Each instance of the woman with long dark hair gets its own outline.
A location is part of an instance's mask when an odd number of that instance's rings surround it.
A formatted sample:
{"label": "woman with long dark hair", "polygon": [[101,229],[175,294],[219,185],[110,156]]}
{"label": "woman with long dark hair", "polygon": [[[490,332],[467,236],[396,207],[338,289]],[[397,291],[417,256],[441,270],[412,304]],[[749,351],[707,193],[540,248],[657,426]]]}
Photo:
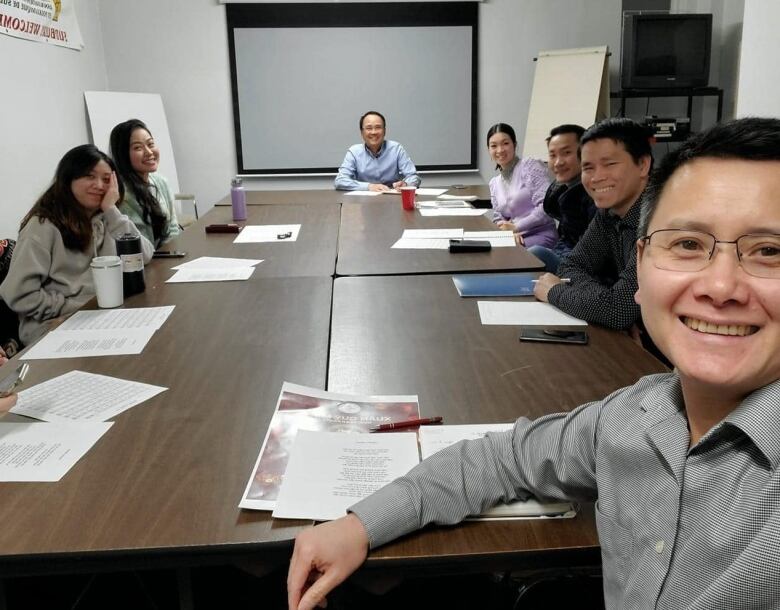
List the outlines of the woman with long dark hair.
{"label": "woman with long dark hair", "polygon": [[141,234],[157,247],[180,233],[174,205],[174,196],[166,179],[157,172],[159,161],[159,150],[147,126],[139,119],[131,119],[115,126],[110,134],[110,143],[111,153],[116,163],[119,176],[125,187],[125,195],[119,207],[136,225]]}
{"label": "woman with long dark hair", "polygon": [[487,135],[487,145],[492,160],[496,163],[499,174],[490,180],[489,184],[493,211],[493,221],[503,230],[510,230],[514,232],[518,241],[527,247],[537,245],[550,248],[555,244],[558,238],[554,222],[545,212],[543,208],[544,195],[551,181],[546,168],[541,161],[529,158],[519,158],[516,152],[516,136],[512,127],[504,123],[497,123],[490,128]]}
{"label": "woman with long dark hair", "polygon": [[[80,145],[68,151],[58,164],[53,183],[41,196],[22,221],[10,268],[0,288],[0,296],[20,318],[19,337],[24,344],[29,344],[47,331],[47,321],[75,312],[95,295],[90,268],[91,259],[96,256],[116,255],[115,238],[127,233],[139,235],[137,228],[116,206],[123,196],[123,188],[116,175],[116,167],[109,157],[92,145]],[[152,260],[153,245],[142,237],[141,242],[144,261]]]}

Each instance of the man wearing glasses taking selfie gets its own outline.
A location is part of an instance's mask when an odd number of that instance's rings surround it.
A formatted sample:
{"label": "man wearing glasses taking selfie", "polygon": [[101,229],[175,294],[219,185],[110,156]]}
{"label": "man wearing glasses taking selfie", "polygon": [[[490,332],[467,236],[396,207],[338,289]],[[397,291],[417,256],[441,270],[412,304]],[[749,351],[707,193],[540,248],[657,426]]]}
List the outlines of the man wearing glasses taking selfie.
{"label": "man wearing glasses taking selfie", "polygon": [[645,377],[632,386],[567,413],[517,421],[513,430],[458,444],[441,451],[399,479],[352,507],[347,517],[303,531],[297,539],[288,577],[289,608],[308,610],[363,563],[369,549],[430,523],[454,523],[491,505],[531,493],[539,498],[596,501],[596,519],[602,555],[606,608],[764,609],[780,607],[780,260],[780,120],[751,118],[721,124],[696,136],[666,156],[652,176],[643,203],[637,246],[638,289],[636,296],[648,333],[675,367],[673,372]]}

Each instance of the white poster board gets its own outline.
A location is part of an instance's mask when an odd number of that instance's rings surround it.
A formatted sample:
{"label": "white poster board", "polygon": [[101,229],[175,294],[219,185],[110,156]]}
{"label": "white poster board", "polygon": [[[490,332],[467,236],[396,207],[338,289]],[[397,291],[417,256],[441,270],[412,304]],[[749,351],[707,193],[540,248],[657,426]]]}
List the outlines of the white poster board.
{"label": "white poster board", "polygon": [[148,126],[160,151],[159,173],[167,179],[174,194],[180,192],[172,145],[162,100],[160,94],[96,91],[86,91],[84,94],[91,128],[92,142],[101,150],[110,155],[109,142],[110,133],[114,126],[131,118],[140,119]]}
{"label": "white poster board", "polygon": [[586,128],[609,115],[608,46],[546,51],[540,52],[538,56],[522,152],[522,156],[547,160],[546,138],[553,127],[563,124],[578,124]]}

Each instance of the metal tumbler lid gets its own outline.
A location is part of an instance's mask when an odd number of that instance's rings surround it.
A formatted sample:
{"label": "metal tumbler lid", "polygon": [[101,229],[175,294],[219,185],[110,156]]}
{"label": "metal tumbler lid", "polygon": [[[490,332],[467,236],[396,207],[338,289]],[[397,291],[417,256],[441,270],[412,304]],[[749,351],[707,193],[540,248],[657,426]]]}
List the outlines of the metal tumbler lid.
{"label": "metal tumbler lid", "polygon": [[238,177],[236,177],[231,180],[231,186],[234,187],[241,187],[242,185],[242,179]]}

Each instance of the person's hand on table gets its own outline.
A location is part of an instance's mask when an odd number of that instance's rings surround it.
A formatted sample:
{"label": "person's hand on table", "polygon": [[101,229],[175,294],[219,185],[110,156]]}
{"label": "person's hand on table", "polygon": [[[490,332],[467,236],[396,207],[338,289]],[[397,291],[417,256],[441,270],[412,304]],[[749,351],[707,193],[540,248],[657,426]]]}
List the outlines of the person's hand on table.
{"label": "person's hand on table", "polygon": [[522,234],[518,233],[514,233],[515,243],[518,245],[524,246],[524,240]]}
{"label": "person's hand on table", "polygon": [[370,191],[381,192],[385,192],[390,190],[391,189],[387,186],[383,184],[369,184],[368,190]]}
{"label": "person's hand on table", "polygon": [[0,413],[4,413],[11,409],[15,405],[17,401],[17,394],[12,394],[5,397],[0,398]]}
{"label": "person's hand on table", "polygon": [[6,353],[5,352],[1,346],[0,348],[0,366],[9,360]]}
{"label": "person's hand on table", "polygon": [[498,226],[500,230],[512,231],[514,232],[516,228],[514,224],[512,222],[506,221],[502,221],[498,223]]}
{"label": "person's hand on table", "polygon": [[399,189],[402,187],[407,186],[406,182],[402,180],[393,183],[393,188],[395,189]]}
{"label": "person's hand on table", "polygon": [[340,584],[364,562],[368,553],[369,542],[367,532],[357,516],[350,513],[345,517],[304,530],[296,538],[287,578],[288,604],[289,610],[311,610],[317,606],[325,607],[327,594]]}
{"label": "person's hand on table", "polygon": [[538,278],[534,288],[534,295],[539,301],[548,302],[548,293],[551,288],[556,285],[564,282],[557,276],[550,273],[544,273]]}

